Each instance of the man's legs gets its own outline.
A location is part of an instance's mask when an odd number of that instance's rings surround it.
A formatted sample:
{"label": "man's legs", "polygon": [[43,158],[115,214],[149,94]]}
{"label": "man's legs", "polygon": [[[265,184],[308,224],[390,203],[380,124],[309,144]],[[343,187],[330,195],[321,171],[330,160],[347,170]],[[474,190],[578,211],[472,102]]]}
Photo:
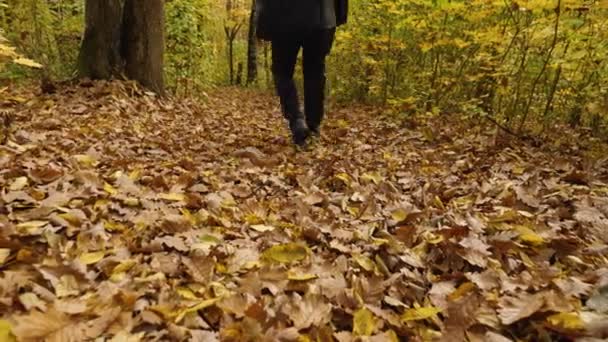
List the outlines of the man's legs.
{"label": "man's legs", "polygon": [[325,70],[325,60],[332,47],[335,35],[335,29],[329,29],[316,31],[309,33],[303,42],[304,58],[303,64],[305,105],[306,121],[309,128],[314,134],[319,135],[321,122],[324,116],[325,88],[326,81]]}
{"label": "man's legs", "polygon": [[302,43],[297,39],[286,39],[277,39],[272,41],[272,69],[277,93],[280,99],[283,114],[288,120],[295,144],[299,145],[303,145],[309,133],[304,120],[304,117],[300,109],[296,86],[293,77],[298,54]]}

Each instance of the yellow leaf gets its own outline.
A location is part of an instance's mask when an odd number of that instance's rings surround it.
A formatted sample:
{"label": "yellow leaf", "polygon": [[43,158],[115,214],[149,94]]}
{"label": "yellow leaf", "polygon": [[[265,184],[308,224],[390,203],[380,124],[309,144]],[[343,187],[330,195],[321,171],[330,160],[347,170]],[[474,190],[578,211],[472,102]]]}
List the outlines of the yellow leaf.
{"label": "yellow leaf", "polygon": [[183,310],[178,313],[175,322],[178,323],[189,313],[193,313],[215,305],[221,298],[213,298],[215,299],[204,300],[197,304],[189,308]]}
{"label": "yellow leaf", "polygon": [[543,245],[545,242],[544,238],[538,234],[528,227],[519,225],[520,226],[515,226],[514,229],[515,230],[520,233],[519,237],[518,238],[519,240],[530,245],[537,246]]}
{"label": "yellow leaf", "polygon": [[297,342],[313,342],[313,340],[311,340],[311,338],[307,335],[300,335],[297,340]]}
{"label": "yellow leaf", "polygon": [[358,216],[360,211],[359,208],[355,207],[350,207],[350,205],[347,209],[347,210],[351,216],[357,217]]}
{"label": "yellow leaf", "polygon": [[121,232],[127,229],[128,228],[124,225],[116,222],[110,221],[104,221],[104,228],[109,231],[112,232],[116,231]]}
{"label": "yellow leaf", "polygon": [[188,209],[184,208],[183,207],[180,211],[184,217],[188,220],[190,224],[194,226],[198,224],[199,220],[198,220],[197,216],[193,215]]}
{"label": "yellow leaf", "polygon": [[255,214],[247,214],[244,219],[246,223],[251,224],[249,225],[261,224],[265,221],[262,218]]}
{"label": "yellow leaf", "polygon": [[132,180],[134,180],[134,181],[139,179],[141,175],[141,169],[136,169],[130,173],[128,177]]}
{"label": "yellow leaf", "polygon": [[353,317],[353,334],[357,336],[371,336],[376,328],[376,320],[372,313],[368,310],[366,308],[362,308],[356,312]]}
{"label": "yellow leaf", "polygon": [[256,231],[261,232],[267,232],[275,230],[275,227],[267,225],[259,224],[255,225],[251,225],[250,228]]}
{"label": "yellow leaf", "polygon": [[9,188],[12,191],[18,191],[23,189],[28,183],[28,178],[26,177],[18,177],[20,178],[15,179]]}
{"label": "yellow leaf", "polygon": [[475,285],[471,282],[466,282],[461,285],[453,292],[448,296],[448,299],[452,301],[456,301],[464,296],[468,293],[475,289]]}
{"label": "yellow leaf", "polygon": [[585,325],[578,314],[578,313],[573,312],[571,313],[560,313],[552,315],[546,318],[547,322],[553,326],[558,327],[564,328],[570,330],[581,330],[585,328]]}
{"label": "yellow leaf", "polygon": [[29,222],[24,222],[17,225],[17,230],[22,233],[27,234],[36,234],[40,233],[39,229],[46,225],[49,221],[27,221]]}
{"label": "yellow leaf", "polygon": [[82,165],[88,167],[94,167],[97,163],[96,159],[88,155],[75,155],[74,158]]}
{"label": "yellow leaf", "polygon": [[435,196],[434,199],[434,205],[443,210],[446,210],[445,206],[442,200],[437,196]]}
{"label": "yellow leaf", "polygon": [[398,223],[402,222],[406,220],[409,214],[405,209],[395,209],[391,214],[391,218]]}
{"label": "yellow leaf", "polygon": [[424,237],[426,241],[427,242],[434,245],[438,244],[444,241],[445,239],[443,235],[439,235],[432,233],[428,232],[430,233],[424,234]]}
{"label": "yellow leaf", "polygon": [[374,184],[378,184],[384,180],[384,179],[378,172],[377,172],[370,173],[365,173],[361,178],[364,180],[373,182]]}
{"label": "yellow leaf", "polygon": [[114,267],[112,273],[121,273],[126,272],[138,263],[134,260],[125,260],[118,265]]}
{"label": "yellow leaf", "polygon": [[387,342],[399,342],[399,339],[397,335],[393,330],[390,330],[385,333],[385,337],[387,338]]}
{"label": "yellow leaf", "polygon": [[72,213],[62,213],[64,214],[59,214],[58,216],[66,221],[70,224],[75,226],[79,226],[81,224],[80,220],[77,216]]}
{"label": "yellow leaf", "polygon": [[108,183],[105,183],[104,186],[104,191],[105,191],[111,195],[116,195],[118,192],[118,190]]}
{"label": "yellow leaf", "polygon": [[409,321],[423,320],[434,317],[437,314],[441,312],[441,309],[434,307],[423,307],[421,308],[415,308],[406,310],[402,316],[402,321],[408,322]]}
{"label": "yellow leaf", "polygon": [[299,274],[293,271],[289,271],[288,274],[288,278],[289,280],[298,281],[306,281],[318,278],[318,276],[314,274]]}
{"label": "yellow leaf", "polygon": [[346,185],[350,184],[350,176],[348,174],[344,173],[339,173],[341,174],[335,175],[336,179],[343,181]]}
{"label": "yellow leaf", "polygon": [[182,297],[186,299],[192,300],[196,300],[199,299],[194,293],[193,291],[187,288],[181,287],[176,289],[177,293]]}
{"label": "yellow leaf", "polygon": [[163,193],[159,195],[159,198],[162,199],[170,201],[185,201],[186,198],[184,194],[176,193]]}
{"label": "yellow leaf", "polygon": [[202,244],[211,245],[217,245],[221,243],[223,241],[217,237],[212,235],[207,234],[200,237],[199,240]]}
{"label": "yellow leaf", "polygon": [[132,267],[136,265],[136,261],[130,259],[122,262],[119,265],[115,266],[110,277],[110,280],[114,282],[119,282],[125,278],[126,276],[126,272],[130,270]]}
{"label": "yellow leaf", "polygon": [[140,204],[139,199],[132,197],[131,197],[124,199],[123,202],[126,205],[131,207],[135,207],[139,205]]}
{"label": "yellow leaf", "polygon": [[97,210],[102,209],[103,209],[103,207],[108,205],[111,202],[106,199],[99,199],[101,200],[97,200],[94,205],[93,208]]}
{"label": "yellow leaf", "polygon": [[4,264],[8,258],[10,254],[11,250],[7,248],[0,248],[0,266]]}
{"label": "yellow leaf", "polygon": [[79,257],[79,260],[82,264],[87,265],[95,264],[96,263],[103,259],[105,255],[105,252],[101,251],[97,252],[85,253]]}
{"label": "yellow leaf", "polygon": [[17,64],[33,68],[41,68],[44,66],[30,59],[24,58],[17,58],[12,61],[16,64]]}
{"label": "yellow leaf", "polygon": [[268,260],[281,263],[289,263],[302,260],[306,258],[308,254],[308,248],[302,244],[292,243],[288,243],[274,246],[269,248],[263,252],[263,257]]}
{"label": "yellow leaf", "polygon": [[341,128],[345,129],[343,128],[348,128],[350,124],[349,123],[349,122],[343,119],[341,119],[337,121],[338,128],[339,127]]}
{"label": "yellow leaf", "polygon": [[0,341],[3,342],[16,342],[16,339],[11,330],[11,325],[8,321],[4,320],[0,320]]}
{"label": "yellow leaf", "polygon": [[231,296],[232,294],[229,289],[226,288],[226,286],[219,282],[213,282],[209,284],[209,286],[212,290],[215,297],[220,298],[225,298]]}
{"label": "yellow leaf", "polygon": [[365,256],[356,254],[358,255],[353,255],[353,258],[358,265],[365,270],[369,272],[370,272],[374,270],[376,266],[374,262],[369,258]]}

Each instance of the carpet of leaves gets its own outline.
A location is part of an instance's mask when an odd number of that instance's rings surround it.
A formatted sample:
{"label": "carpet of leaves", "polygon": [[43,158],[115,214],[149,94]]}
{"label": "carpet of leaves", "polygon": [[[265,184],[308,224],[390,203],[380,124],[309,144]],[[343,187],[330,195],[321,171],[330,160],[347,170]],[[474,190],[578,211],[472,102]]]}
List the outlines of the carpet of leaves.
{"label": "carpet of leaves", "polygon": [[0,99],[0,111],[15,119],[0,150],[0,340],[96,341],[181,340],[206,341],[557,341],[599,341],[608,335],[608,160],[600,148],[591,158],[573,140],[557,149],[531,147],[519,142],[502,141],[489,129],[470,127],[444,118],[401,122],[364,107],[332,108],[321,140],[308,151],[297,153],[290,144],[286,128],[273,97],[245,90],[221,89],[205,95],[202,101],[158,99],[127,83],[81,83],[46,96],[35,89],[5,90]]}

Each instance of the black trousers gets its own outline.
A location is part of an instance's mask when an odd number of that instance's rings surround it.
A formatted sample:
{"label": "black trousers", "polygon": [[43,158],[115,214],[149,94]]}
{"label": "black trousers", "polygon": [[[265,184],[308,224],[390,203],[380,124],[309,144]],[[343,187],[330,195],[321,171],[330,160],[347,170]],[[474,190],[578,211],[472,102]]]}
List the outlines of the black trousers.
{"label": "black trousers", "polygon": [[298,94],[294,80],[294,72],[298,54],[301,48],[303,49],[304,103],[304,107],[306,122],[311,130],[318,131],[320,125],[324,115],[324,96],[326,79],[325,74],[325,60],[332,47],[335,35],[335,28],[329,29],[312,31],[304,33],[286,35],[282,37],[275,37],[272,42],[272,69],[277,93],[280,98],[283,113],[290,121],[302,116],[298,98]]}

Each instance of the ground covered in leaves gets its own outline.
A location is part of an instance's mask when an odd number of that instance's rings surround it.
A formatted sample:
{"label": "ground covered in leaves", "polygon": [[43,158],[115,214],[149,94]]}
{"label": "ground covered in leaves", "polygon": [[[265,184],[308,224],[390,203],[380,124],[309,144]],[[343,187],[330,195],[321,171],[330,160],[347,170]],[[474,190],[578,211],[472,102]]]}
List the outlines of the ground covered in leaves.
{"label": "ground covered in leaves", "polygon": [[203,102],[160,100],[125,83],[83,83],[45,96],[35,89],[5,90],[0,94],[0,112],[14,120],[0,151],[0,340],[101,341],[176,340],[213,341],[467,341],[593,341],[608,337],[608,166],[605,150],[580,148],[582,141],[564,139],[559,147],[533,147],[492,134],[493,128],[470,126],[443,118],[402,121],[377,114],[370,108],[332,108],[323,139],[308,152],[295,153],[273,97],[241,90],[221,89],[205,96]]}

